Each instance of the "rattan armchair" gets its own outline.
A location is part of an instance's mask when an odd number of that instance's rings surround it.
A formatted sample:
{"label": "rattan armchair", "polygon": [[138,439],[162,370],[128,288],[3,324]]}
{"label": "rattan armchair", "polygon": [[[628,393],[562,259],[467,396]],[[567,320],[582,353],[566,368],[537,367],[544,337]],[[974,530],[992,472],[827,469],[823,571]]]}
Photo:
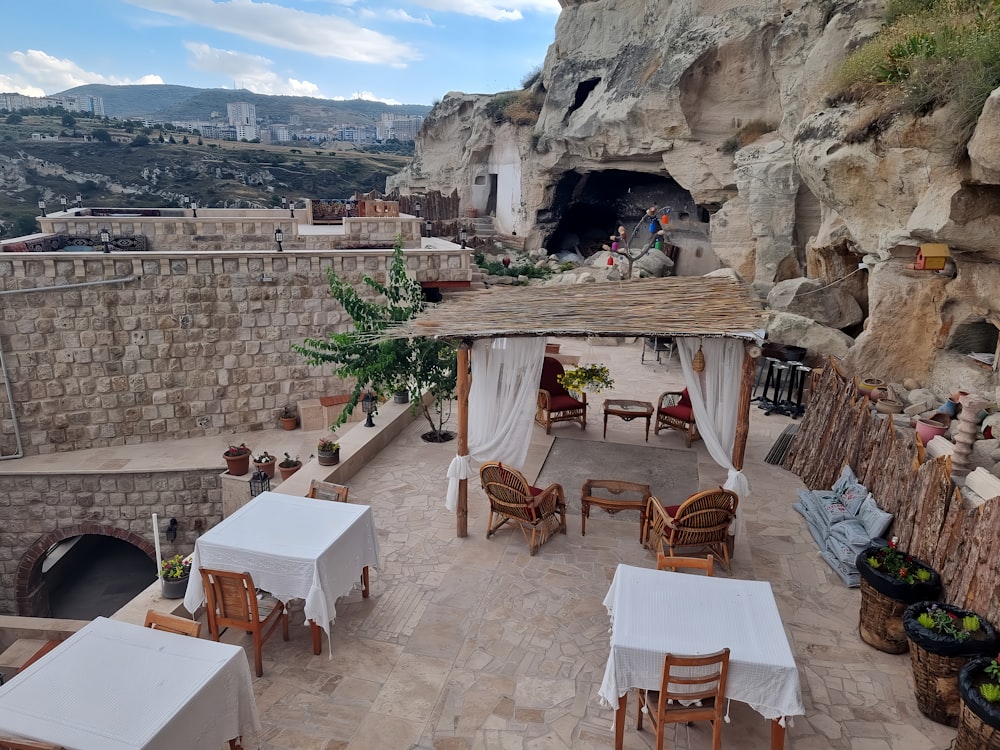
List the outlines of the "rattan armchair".
{"label": "rattan armchair", "polygon": [[721,737],[730,652],[728,648],[718,652],[701,656],[665,655],[660,690],[656,691],[638,690],[637,730],[641,730],[644,714],[655,731],[655,747],[659,750],[663,749],[664,729],[666,723],[687,723],[704,720],[712,723],[712,750],[721,750]]}
{"label": "rattan armchair", "polygon": [[664,392],[659,397],[656,410],[656,423],[654,429],[654,434],[658,434],[662,429],[674,429],[684,432],[686,447],[690,447],[693,441],[700,439],[692,406],[687,389],[681,391]]}
{"label": "rattan armchair", "polygon": [[734,519],[739,500],[735,492],[720,488],[694,494],[680,505],[665,509],[656,497],[650,497],[647,509],[647,530],[644,538],[646,546],[661,554],[674,556],[678,550],[691,548],[707,550],[722,560],[727,572],[731,572],[731,565],[729,541],[729,528]]}
{"label": "rattan armchair", "polygon": [[556,358],[544,357],[538,393],[535,421],[545,429],[547,435],[550,431],[551,425],[556,422],[567,421],[579,422],[582,429],[586,429],[586,414],[587,410],[586,393],[580,393],[579,399],[570,394],[558,380],[558,376],[564,373],[563,365]]}
{"label": "rattan armchair", "polygon": [[562,485],[553,484],[544,489],[532,487],[518,470],[493,461],[481,464],[480,473],[481,484],[490,502],[490,512],[486,537],[490,538],[500,527],[509,522],[519,527],[529,545],[530,554],[534,555],[540,546],[556,531],[566,534],[565,499]]}
{"label": "rattan armchair", "polygon": [[283,602],[271,599],[265,606],[265,611],[262,615],[252,577],[249,573],[238,573],[200,568],[207,601],[207,619],[212,640],[218,641],[222,630],[232,627],[252,633],[253,640],[256,676],[263,677],[262,658],[262,645],[281,623],[285,642],[289,640],[288,614]]}

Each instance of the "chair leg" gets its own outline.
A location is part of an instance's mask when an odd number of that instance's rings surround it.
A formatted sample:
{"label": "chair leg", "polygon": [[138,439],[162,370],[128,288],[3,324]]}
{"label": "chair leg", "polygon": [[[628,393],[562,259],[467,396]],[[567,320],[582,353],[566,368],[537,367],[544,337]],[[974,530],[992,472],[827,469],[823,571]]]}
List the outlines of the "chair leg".
{"label": "chair leg", "polygon": [[259,630],[253,633],[253,642],[255,663],[256,677],[263,677],[262,656],[262,638]]}
{"label": "chair leg", "polygon": [[314,620],[310,619],[310,627],[313,650],[314,655],[318,655],[321,653],[322,635],[322,630]]}
{"label": "chair leg", "polygon": [[643,709],[645,705],[645,691],[641,689],[637,689],[637,722],[636,726],[637,730],[641,731],[643,727],[642,728]]}
{"label": "chair leg", "polygon": [[361,578],[362,582],[362,594],[363,598],[368,598],[370,594],[369,577],[369,566],[364,566],[363,569]]}

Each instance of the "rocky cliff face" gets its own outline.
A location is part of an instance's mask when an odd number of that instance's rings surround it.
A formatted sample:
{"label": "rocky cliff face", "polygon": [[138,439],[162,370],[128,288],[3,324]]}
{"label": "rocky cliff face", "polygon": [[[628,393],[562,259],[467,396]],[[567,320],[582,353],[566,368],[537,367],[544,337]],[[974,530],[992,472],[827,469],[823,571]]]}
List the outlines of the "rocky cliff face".
{"label": "rocky cliff face", "polygon": [[[621,222],[652,204],[672,207],[674,216],[709,220],[701,230],[719,263],[736,270],[765,294],[782,281],[808,276],[820,282],[780,292],[772,300],[776,308],[798,312],[805,294],[824,294],[823,286],[837,284],[836,299],[814,306],[840,334],[816,330],[817,348],[845,355],[860,372],[891,378],[912,377],[953,389],[956,383],[992,393],[995,373],[967,361],[968,352],[995,350],[1000,316],[995,280],[1000,222],[999,91],[989,100],[965,160],[945,108],[918,119],[901,117],[866,140],[856,137],[872,114],[857,105],[829,107],[824,103],[829,75],[845,55],[880,29],[883,4],[778,0],[745,4],[720,0],[565,0],[537,90],[544,100],[535,126],[495,125],[487,115],[493,97],[450,94],[430,113],[411,169],[390,181],[403,191],[458,190],[462,204],[495,216],[500,230],[527,236],[528,246],[555,250],[598,244]],[[953,256],[946,273],[909,270],[920,244],[947,243]],[[789,325],[787,316],[780,329],[809,345],[809,326]],[[676,269],[685,274],[683,252]]]}

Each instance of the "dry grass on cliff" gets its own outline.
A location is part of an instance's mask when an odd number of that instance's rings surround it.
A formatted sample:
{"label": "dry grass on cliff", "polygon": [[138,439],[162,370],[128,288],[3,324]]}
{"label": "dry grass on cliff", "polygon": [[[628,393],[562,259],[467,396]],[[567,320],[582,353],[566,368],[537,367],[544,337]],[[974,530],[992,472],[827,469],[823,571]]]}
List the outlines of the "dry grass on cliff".
{"label": "dry grass on cliff", "polygon": [[520,90],[498,93],[486,105],[485,109],[488,116],[497,124],[508,122],[520,126],[536,125],[544,100],[544,94],[535,90]]}

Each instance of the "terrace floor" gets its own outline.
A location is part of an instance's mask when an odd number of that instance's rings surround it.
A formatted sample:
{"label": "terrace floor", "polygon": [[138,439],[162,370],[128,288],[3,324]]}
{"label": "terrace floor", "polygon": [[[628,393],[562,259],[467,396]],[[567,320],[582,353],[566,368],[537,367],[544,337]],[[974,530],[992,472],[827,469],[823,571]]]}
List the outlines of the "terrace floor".
{"label": "terrace floor", "polygon": [[[352,501],[372,504],[383,563],[372,575],[372,597],[362,600],[359,588],[339,602],[331,639],[319,657],[311,653],[308,629],[293,621],[291,641],[271,640],[264,646],[264,676],[253,683],[263,726],[261,747],[277,750],[385,749],[582,750],[613,747],[612,710],[600,706],[597,695],[609,649],[609,618],[602,603],[618,563],[654,567],[656,557],[637,543],[636,521],[592,512],[585,538],[580,536],[579,487],[566,487],[569,534],[552,537],[533,558],[516,528],[485,539],[487,504],[476,479],[469,482],[469,537],[455,538],[455,517],[444,509],[446,472],[455,444],[427,444],[419,438],[428,426],[418,420],[349,481]],[[956,733],[921,716],[915,704],[908,656],[882,654],[862,642],[857,633],[860,592],[845,588],[821,558],[802,518],[792,509],[799,478],[763,460],[789,419],[752,408],[745,467],[753,492],[743,505],[746,531],[737,541],[733,576],[770,581],[799,667],[806,714],[787,729],[786,748],[801,750],[944,750]],[[601,441],[601,403],[605,397],[655,401],[659,393],[683,385],[678,363],[640,362],[641,344],[597,346],[580,339],[562,339],[562,353],[579,354],[583,363],[607,363],[617,384],[615,390],[590,397],[592,412],[586,432],[568,423],[553,426],[552,435]],[[728,748],[768,748],[769,723],[747,707],[734,702],[722,745]],[[719,485],[726,477],[699,441],[688,451],[701,489]],[[667,728],[667,746],[679,750],[709,748],[709,726]],[[609,419],[607,441],[643,445],[644,424]],[[551,442],[536,426],[526,473],[531,480],[538,473]],[[625,749],[652,748],[653,734],[634,730],[635,697],[630,698]],[[670,431],[649,438],[650,444],[685,451],[682,433]],[[592,476],[629,479],[628,465],[594,466]],[[224,639],[248,645],[250,640],[229,632]],[[169,449],[177,457],[184,440]]]}

